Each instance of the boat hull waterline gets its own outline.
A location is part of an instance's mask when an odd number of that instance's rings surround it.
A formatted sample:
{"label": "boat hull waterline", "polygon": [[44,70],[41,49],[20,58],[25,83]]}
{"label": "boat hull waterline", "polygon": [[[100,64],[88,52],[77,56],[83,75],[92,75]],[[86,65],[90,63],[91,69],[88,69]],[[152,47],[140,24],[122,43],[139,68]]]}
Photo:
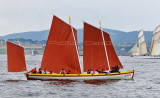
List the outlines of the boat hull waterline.
{"label": "boat hull waterline", "polygon": [[110,73],[104,74],[106,73],[98,74],[64,74],[66,75],[60,74],[32,74],[28,73],[26,74],[27,80],[108,80],[123,79],[133,79],[134,75],[134,70],[132,71],[123,72],[117,73]]}

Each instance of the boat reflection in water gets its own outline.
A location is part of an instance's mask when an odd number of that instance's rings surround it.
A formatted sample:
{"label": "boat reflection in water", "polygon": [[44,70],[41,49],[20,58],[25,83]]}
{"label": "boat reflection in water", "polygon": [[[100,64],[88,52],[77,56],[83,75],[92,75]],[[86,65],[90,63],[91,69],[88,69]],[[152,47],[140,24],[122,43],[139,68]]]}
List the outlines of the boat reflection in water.
{"label": "boat reflection in water", "polygon": [[45,84],[53,85],[57,85],[58,87],[58,85],[61,86],[72,86],[74,84],[81,83],[79,84],[84,84],[97,85],[102,85],[105,84],[106,85],[120,81],[118,80],[86,80],[80,81],[66,80],[55,80],[57,81],[52,81],[51,83],[51,81],[48,83]]}
{"label": "boat reflection in water", "polygon": [[86,84],[97,85],[107,84],[105,85],[112,83],[120,81],[118,80],[95,80],[89,81],[86,80],[82,81]]}

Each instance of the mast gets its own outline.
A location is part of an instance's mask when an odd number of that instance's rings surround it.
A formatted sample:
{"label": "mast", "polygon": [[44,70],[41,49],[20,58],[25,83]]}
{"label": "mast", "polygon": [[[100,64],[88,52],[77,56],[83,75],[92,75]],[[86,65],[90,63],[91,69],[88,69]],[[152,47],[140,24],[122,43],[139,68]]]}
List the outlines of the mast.
{"label": "mast", "polygon": [[[72,33],[73,34],[74,42],[76,49],[77,54],[80,67],[81,67],[79,56],[78,47],[77,46],[79,45],[77,45],[74,33],[71,23],[71,19],[69,15],[69,23],[71,27]],[[81,74],[83,72],[82,68],[81,70]],[[78,42],[78,39],[77,40]]]}
{"label": "mast", "polygon": [[110,65],[107,52],[106,45],[104,38],[103,31],[102,30],[101,21],[99,21],[100,25],[101,32],[102,34],[103,42],[105,50],[105,52],[108,64],[109,72],[110,70]]}
{"label": "mast", "polygon": [[19,39],[17,39],[18,45],[21,46],[20,43]]}

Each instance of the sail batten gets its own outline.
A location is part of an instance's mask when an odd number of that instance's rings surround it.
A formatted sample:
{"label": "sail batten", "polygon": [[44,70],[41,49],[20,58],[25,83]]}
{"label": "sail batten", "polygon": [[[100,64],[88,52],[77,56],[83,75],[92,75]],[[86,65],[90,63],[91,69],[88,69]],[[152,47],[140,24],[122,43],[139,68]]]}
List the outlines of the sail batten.
{"label": "sail batten", "polygon": [[123,69],[123,67],[120,62],[117,56],[111,41],[109,34],[107,32],[103,31],[104,39],[106,44],[106,48],[108,56],[108,61],[106,58],[106,54],[103,40],[102,33],[101,29],[99,29],[91,25],[84,22],[84,35],[83,52],[83,63],[85,73],[86,71],[91,69],[94,70],[101,70],[99,69],[109,70],[108,63],[109,60],[110,67],[112,71],[112,67],[116,66],[114,65],[119,65],[121,69],[122,67]]}
{"label": "sail batten", "polygon": [[[76,44],[77,42],[77,31],[74,27],[72,33],[72,29],[71,25],[70,25],[66,23],[57,17],[55,16],[54,15],[50,31],[46,45],[42,60],[41,67],[42,70],[46,69],[48,71],[53,71],[55,73],[59,73],[63,68],[66,71],[70,70],[72,74],[73,73],[81,73],[80,66],[76,49],[74,39],[75,36],[75,38]],[[77,43],[77,48],[78,48],[78,44]],[[73,37],[73,33],[74,33],[74,37]]]}
{"label": "sail batten", "polygon": [[25,59],[24,48],[20,46],[15,44],[8,41],[7,42],[7,53],[8,67],[8,72],[19,72],[26,71],[26,64]]}

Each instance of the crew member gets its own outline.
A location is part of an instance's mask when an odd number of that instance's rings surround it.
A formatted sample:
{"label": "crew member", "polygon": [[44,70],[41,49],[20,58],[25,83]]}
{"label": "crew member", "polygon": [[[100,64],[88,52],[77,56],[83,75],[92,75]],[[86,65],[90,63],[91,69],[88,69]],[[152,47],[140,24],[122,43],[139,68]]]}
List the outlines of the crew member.
{"label": "crew member", "polygon": [[69,73],[72,71],[68,70],[67,74],[71,74]]}
{"label": "crew member", "polygon": [[119,65],[115,65],[117,66],[113,67],[113,70],[110,71],[110,73],[119,72],[119,68],[120,70]]}
{"label": "crew member", "polygon": [[90,74],[94,74],[94,72],[91,68],[90,70]]}
{"label": "crew member", "polygon": [[87,74],[90,74],[90,70],[89,71],[88,69]]}
{"label": "crew member", "polygon": [[46,70],[45,68],[43,73],[46,74],[47,74]]}
{"label": "crew member", "polygon": [[103,73],[107,74],[108,72],[103,71],[103,69],[100,70],[102,71],[95,70],[99,73]]}
{"label": "crew member", "polygon": [[50,71],[49,74],[52,74],[52,71]]}
{"label": "crew member", "polygon": [[103,69],[100,69],[102,70],[98,73],[104,73]]}
{"label": "crew member", "polygon": [[60,73],[61,74],[66,74],[63,68]]}
{"label": "crew member", "polygon": [[38,73],[38,74],[42,74],[42,71],[40,67]]}
{"label": "crew member", "polygon": [[36,74],[37,72],[36,68],[33,69],[27,73],[29,73]]}

